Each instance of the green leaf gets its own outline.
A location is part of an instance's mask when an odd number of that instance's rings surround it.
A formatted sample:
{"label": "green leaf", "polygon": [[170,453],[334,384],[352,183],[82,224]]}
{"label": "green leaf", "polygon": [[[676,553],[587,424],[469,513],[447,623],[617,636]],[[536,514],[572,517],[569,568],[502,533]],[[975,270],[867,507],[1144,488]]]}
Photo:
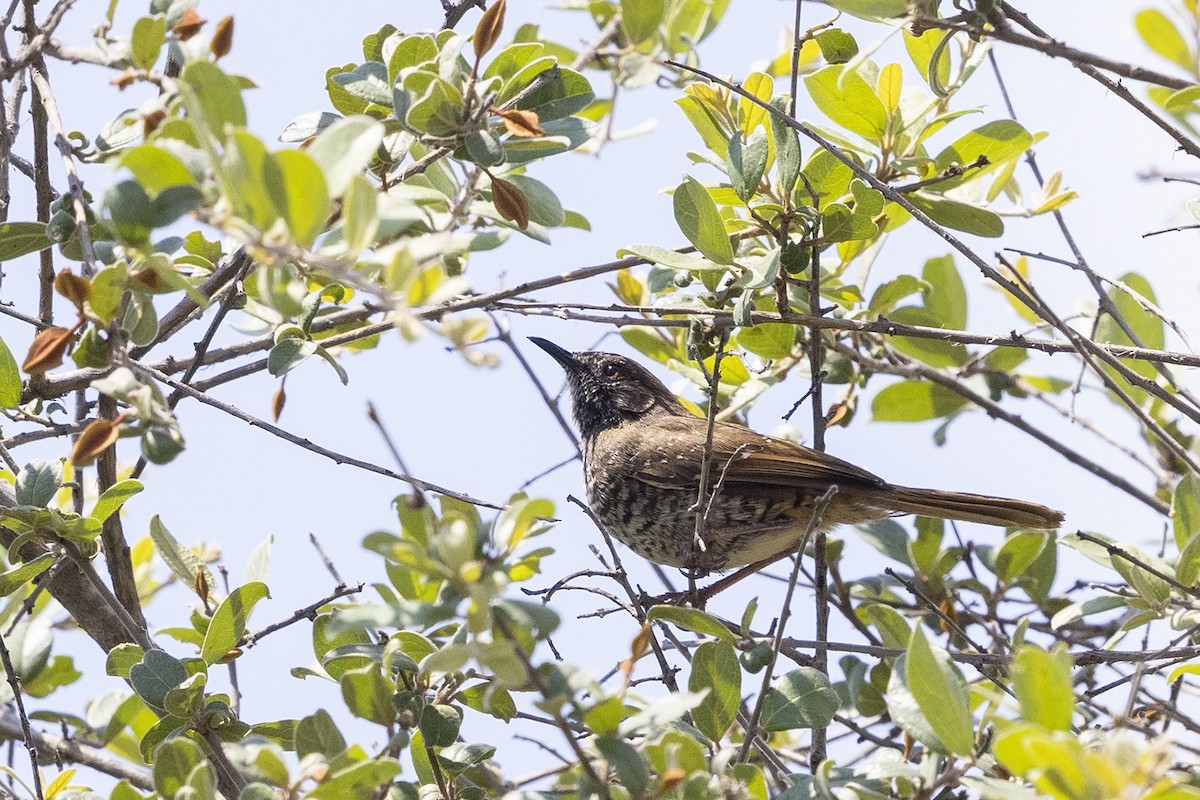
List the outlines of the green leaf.
{"label": "green leaf", "polygon": [[128,679],[132,666],[141,662],[144,656],[144,651],[137,645],[130,643],[123,643],[113,648],[108,654],[105,667],[106,674],[110,676]]}
{"label": "green leaf", "polygon": [[1022,717],[1027,721],[1039,724],[1050,730],[1070,731],[1075,705],[1075,694],[1071,678],[1072,658],[1064,647],[1056,647],[1051,653],[1032,645],[1024,645],[1016,654],[1012,670],[1013,688],[1020,703]]}
{"label": "green leaf", "polygon": [[182,73],[181,80],[190,90],[190,96],[194,99],[195,107],[212,133],[220,139],[224,139],[227,127],[244,127],[247,121],[245,107],[241,98],[238,84],[210,60],[194,60],[187,64]]}
{"label": "green leaf", "polygon": [[[1129,326],[1138,339],[1138,345],[1154,349],[1162,349],[1165,345],[1165,327],[1162,319],[1154,313],[1143,308],[1139,301],[1128,292],[1114,288],[1109,293],[1109,297],[1118,314]],[[1096,339],[1100,341],[1129,345],[1134,343],[1126,333],[1108,314],[1102,315],[1097,327]],[[1157,305],[1156,293],[1147,279],[1138,273],[1130,272],[1120,276],[1119,281],[1149,303]],[[1123,363],[1143,377],[1153,380],[1159,377],[1152,364],[1125,359]]]}
{"label": "green leaf", "polygon": [[9,261],[20,257],[52,246],[53,242],[48,237],[45,224],[38,222],[7,222],[0,225],[0,261]]}
{"label": "green leaf", "polygon": [[178,156],[160,146],[143,144],[129,149],[123,152],[118,162],[119,166],[129,170],[140,185],[150,193],[156,195],[168,187],[179,185],[190,185],[195,183],[195,177],[189,168]]}
{"label": "green leaf", "polygon": [[889,606],[878,603],[872,603],[862,608],[861,616],[865,616],[867,620],[880,632],[883,643],[886,647],[901,649],[905,648],[911,637],[911,629],[907,622],[901,614]]}
{"label": "green leaf", "polygon": [[994,565],[997,576],[1006,583],[1011,583],[1025,575],[1026,571],[1034,564],[1047,546],[1053,546],[1050,536],[1042,532],[1026,531],[1017,531],[1008,537],[996,552]]}
{"label": "green leaf", "polygon": [[365,798],[375,796],[382,787],[386,787],[401,771],[400,764],[393,759],[377,758],[359,762],[336,772],[305,796],[314,800],[340,800],[344,798]]}
{"label": "green leaf", "polygon": [[914,294],[923,293],[929,289],[928,284],[912,275],[902,274],[892,280],[881,284],[874,292],[868,304],[868,309],[871,313],[886,316],[890,313],[899,301]]}
{"label": "green leaf", "polygon": [[54,554],[46,553],[32,560],[14,567],[0,574],[0,596],[6,596],[26,587],[31,581],[47,569],[55,562]]}
{"label": "green leaf", "polygon": [[802,168],[806,182],[803,186],[803,197],[808,199],[808,189],[810,185],[813,192],[819,196],[823,202],[831,202],[845,196],[854,177],[853,170],[826,149],[816,149]]}
{"label": "green leaf", "polygon": [[[938,339],[896,336],[890,339],[893,347],[901,352],[918,359],[932,366],[939,367],[961,366],[967,363],[971,355],[963,344]],[[904,306],[895,309],[888,315],[888,319],[894,322],[910,325],[937,328],[942,327],[940,319],[925,307]]]}
{"label": "green leaf", "polygon": [[150,520],[150,536],[160,556],[178,579],[187,587],[194,587],[198,574],[203,573],[208,587],[216,587],[212,574],[192,549],[184,547],[175,539],[162,523],[157,515]]}
{"label": "green leaf", "polygon": [[596,123],[577,117],[569,117],[564,119],[548,121],[543,120],[541,126],[546,136],[537,138],[510,138],[504,142],[506,160],[512,164],[521,164],[532,160],[562,153],[577,148],[592,138],[598,130]]}
{"label": "green leaf", "polygon": [[188,784],[188,779],[194,769],[206,761],[199,745],[189,739],[181,737],[164,742],[154,751],[153,767],[154,786],[160,797],[176,797]]}
{"label": "green leaf", "polygon": [[489,130],[472,131],[463,139],[469,158],[476,163],[485,167],[499,166],[506,160],[505,150],[499,138]]}
{"label": "green leaf", "polygon": [[22,383],[19,368],[13,355],[1,337],[0,340],[0,408],[13,409],[17,408],[20,400]]}
{"label": "green leaf", "polygon": [[462,713],[460,709],[452,705],[431,703],[425,706],[420,719],[420,730],[425,740],[430,746],[443,747],[454,743],[457,738],[462,722]]}
{"label": "green leaf", "polygon": [[844,242],[871,239],[878,231],[878,227],[867,214],[858,212],[841,203],[833,202],[823,206],[821,210],[821,234],[824,239],[833,242]]}
{"label": "green leaf", "polygon": [[724,272],[726,267],[715,263],[701,256],[690,253],[683,253],[653,245],[643,245],[639,244],[620,249],[617,253],[618,257],[633,255],[651,262],[676,269],[680,269],[695,272],[717,271]]}
{"label": "green leaf", "polygon": [[557,76],[546,81],[539,89],[522,99],[517,108],[536,112],[544,130],[548,122],[561,120],[586,108],[593,100],[595,96],[587,78],[574,70],[564,67],[559,67]]}
{"label": "green leaf", "polygon": [[655,35],[663,19],[665,8],[665,0],[620,0],[621,23],[631,43],[637,45],[650,39]]}
{"label": "green leaf", "polygon": [[737,333],[737,342],[739,346],[765,359],[776,360],[784,358],[792,354],[795,343],[796,330],[793,326],[783,323],[763,323],[750,328],[745,328]]}
{"label": "green leaf", "polygon": [[300,720],[295,729],[295,748],[298,756],[302,758],[311,754],[320,754],[331,760],[346,749],[346,741],[328,712],[322,708],[313,714]]}
{"label": "green leaf", "polygon": [[132,180],[125,180],[111,187],[105,192],[104,205],[110,215],[114,233],[125,242],[136,245],[148,243],[152,230],[172,223],[201,204],[203,196],[195,185],[177,185],[166,188],[151,199],[141,185]]}
{"label": "green leaf", "polygon": [[297,337],[288,337],[279,341],[271,350],[268,357],[268,373],[275,377],[280,377],[294,369],[316,352],[319,346],[317,342]]}
{"label": "green leaf", "polygon": [[125,479],[110,486],[97,500],[89,516],[98,522],[102,522],[120,509],[126,501],[143,490],[143,484],[134,479]]}
{"label": "green leaf", "polygon": [[76,682],[82,677],[82,673],[75,668],[74,661],[70,656],[55,655],[48,664],[30,679],[22,681],[22,689],[28,695],[39,698],[47,697],[63,687]]}
{"label": "green leaf", "polygon": [[[779,115],[773,114],[770,117],[770,125],[775,148],[775,167],[777,179],[785,197],[789,197],[797,182],[801,167],[801,154],[797,130],[792,129]],[[772,100],[772,106],[783,115],[788,113],[787,99]]]}
{"label": "green leaf", "polygon": [[844,64],[859,53],[859,48],[853,36],[839,28],[830,28],[816,34],[815,38],[825,60],[830,64]]}
{"label": "green leaf", "polygon": [[1181,550],[1175,570],[1175,575],[1178,581],[1186,586],[1195,586],[1200,576],[1200,531],[1197,531]]}
{"label": "green leaf", "polygon": [[878,421],[913,422],[948,417],[966,405],[967,401],[959,395],[937,384],[919,381],[903,381],[884,388],[873,398],[871,406],[873,418]]}
{"label": "green leaf", "polygon": [[265,187],[273,202],[277,213],[287,224],[297,245],[304,248],[309,248],[324,228],[332,209],[323,172],[316,162],[303,151],[286,150],[268,155],[263,165],[263,175]]}
{"label": "green leaf", "polygon": [[[392,85],[389,80],[388,69],[382,62],[368,61],[349,70],[331,75],[329,79],[348,95],[371,104],[390,108],[393,102]],[[347,114],[362,112],[365,106],[352,111],[337,110]]]}
{"label": "green leaf", "polygon": [[826,727],[833,719],[839,704],[837,693],[832,687],[827,676],[813,668],[800,667],[774,680],[763,699],[761,721],[765,730],[774,731]]}
{"label": "green leaf", "polygon": [[872,20],[888,19],[906,14],[909,9],[909,4],[904,0],[826,0],[826,4],[835,9],[862,18]]}
{"label": "green leaf", "polygon": [[1004,163],[1021,155],[1033,144],[1034,137],[1018,123],[1012,120],[997,120],[988,123],[964,135],[946,148],[937,156],[935,164],[938,171],[943,171],[952,165],[967,166],[982,156],[986,158],[989,166],[970,170],[963,175],[938,182],[936,189],[939,194],[994,170]]}
{"label": "green leaf", "polygon": [[692,713],[693,724],[713,742],[719,742],[735,717],[741,700],[741,670],[737,655],[732,645],[725,641],[709,641],[701,644],[695,651],[692,659],[687,690],[698,693],[707,689],[708,693]]}
{"label": "green leaf", "polygon": [[1119,555],[1111,555],[1112,566],[1143,599],[1157,609],[1163,609],[1171,594],[1171,586],[1166,580],[1151,572],[1141,565],[1152,567],[1160,574],[1171,575],[1171,568],[1160,559],[1154,557],[1127,543],[1122,542],[1117,544],[1129,558]]}
{"label": "green leaf", "polygon": [[675,219],[684,235],[702,254],[718,264],[728,265],[733,263],[733,250],[723,221],[715,203],[705,187],[690,176],[686,176],[683,182],[676,188],[673,199]]}
{"label": "green leaf", "polygon": [[684,629],[703,634],[712,636],[731,644],[737,641],[736,635],[715,618],[700,610],[692,608],[669,605],[658,605],[651,608],[646,616],[648,621],[665,621]]}
{"label": "green leaf", "polygon": [[1135,17],[1135,28],[1152,51],[1176,64],[1190,74],[1194,74],[1196,67],[1195,58],[1192,54],[1186,40],[1172,21],[1158,9],[1148,9],[1141,10]]}
{"label": "green leaf", "polygon": [[969,704],[969,692],[962,674],[943,649],[929,645],[921,626],[917,625],[910,640],[904,669],[908,688],[941,743],[949,752],[968,756],[974,753],[974,727]]}
{"label": "green leaf", "polygon": [[[385,57],[388,63],[388,85],[394,85],[402,72],[407,69],[435,62],[438,55],[438,47],[434,38],[427,34],[415,34],[401,37],[389,56]],[[491,74],[485,72],[484,79],[491,77]],[[504,51],[496,55],[496,59],[500,58]]]}
{"label": "green leaf", "polygon": [[907,197],[912,205],[923,212],[935,222],[949,228],[983,237],[994,238],[1001,236],[1004,231],[1003,221],[998,215],[987,209],[955,201],[935,198],[918,192]]}
{"label": "green leaf", "polygon": [[130,41],[130,53],[133,64],[140,69],[149,70],[154,66],[165,40],[166,28],[166,20],[164,16],[141,17],[135,22]]}
{"label": "green leaf", "polygon": [[135,692],[151,707],[161,711],[165,710],[165,701],[167,693],[181,684],[188,678],[188,673],[183,663],[161,650],[152,650],[146,652],[140,662],[130,667],[130,682]]}
{"label": "green leaf", "polygon": [[506,723],[517,715],[517,708],[510,692],[502,687],[493,683],[482,683],[459,691],[454,697],[473,709],[488,714]]}
{"label": "green leaf", "polygon": [[565,212],[559,199],[547,185],[537,180],[524,175],[509,175],[505,179],[516,186],[524,195],[528,203],[529,221],[548,227],[558,227],[564,224],[565,218]]}
{"label": "green leaf", "polygon": [[922,279],[933,289],[924,299],[924,306],[939,320],[939,327],[961,330],[966,327],[967,317],[967,297],[965,287],[951,254],[926,260],[922,270]]}
{"label": "green leaf", "polygon": [[761,103],[770,104],[774,88],[774,79],[769,75],[762,72],[753,72],[745,78],[742,84],[743,90],[761,102],[755,102],[746,97],[740,97],[738,101],[738,108],[739,130],[748,139],[760,125],[763,125],[770,113]]}
{"label": "green leaf", "polygon": [[840,65],[832,65],[804,78],[805,84],[816,106],[835,123],[875,143],[880,142],[887,128],[887,111],[875,90],[857,70],[848,70]]}
{"label": "green leaf", "polygon": [[[949,83],[951,65],[950,52],[951,48],[938,46],[945,34],[943,31],[932,29],[924,31],[920,36],[915,36],[906,28],[903,33],[905,47],[914,65],[930,85],[944,87]],[[935,71],[931,73],[931,65],[935,52],[939,55]]]}
{"label": "green leaf", "polygon": [[31,462],[21,469],[15,480],[15,499],[19,506],[47,507],[61,487],[63,479],[63,463],[59,460],[48,462],[39,459]]}
{"label": "green leaf", "polygon": [[650,786],[651,775],[645,758],[640,750],[625,740],[607,736],[602,736],[595,739],[595,746],[614,769],[621,784],[628,792],[628,796],[637,798],[654,796],[648,790]]}
{"label": "green leaf", "polygon": [[351,254],[356,254],[372,245],[379,228],[378,193],[375,187],[362,175],[354,175],[344,194],[342,208],[343,226],[341,230],[342,238]]}
{"label": "green leaf", "polygon": [[207,681],[207,673],[200,672],[190,675],[183,683],[167,692],[163,702],[164,707],[169,715],[182,718],[190,718],[201,711],[204,706],[204,691]]}
{"label": "green leaf", "polygon": [[443,767],[457,774],[487,761],[495,755],[496,747],[484,744],[469,744],[461,742],[457,742],[437,753],[438,761]]}
{"label": "green leaf", "polygon": [[263,179],[264,167],[267,157],[267,148],[258,138],[246,131],[238,130],[229,137],[222,161],[223,172],[227,179],[227,189],[234,212],[260,230],[265,231],[278,217],[274,204]]}
{"label": "green leaf", "polygon": [[[404,120],[410,129],[417,133],[435,136],[453,136],[461,132],[464,126],[463,109],[464,100],[461,92],[456,86],[445,80],[435,76],[423,88],[418,99],[405,111]],[[405,80],[406,89],[413,81]]]}
{"label": "green leaf", "polygon": [[247,560],[244,579],[247,583],[265,580],[268,574],[270,561],[271,549],[274,539],[274,535],[269,535],[264,541],[254,548]]}
{"label": "green leaf", "polygon": [[307,149],[307,154],[322,169],[330,198],[341,197],[346,191],[353,177],[360,175],[374,157],[387,131],[382,123],[368,116],[358,115],[337,120],[320,133]]}
{"label": "green leaf", "polygon": [[392,703],[392,691],[380,672],[379,665],[372,663],[360,668],[346,671],[339,679],[344,700],[349,711],[356,716],[383,725],[391,724],[395,719],[397,712]]}
{"label": "green leaf", "polygon": [[338,120],[342,118],[340,115],[329,112],[310,112],[297,117],[288,124],[279,136],[278,141],[286,143],[299,143],[315,136]]}
{"label": "green leaf", "polygon": [[764,131],[755,130],[743,145],[741,131],[737,132],[731,137],[728,148],[728,175],[735,193],[743,202],[747,202],[758,193],[759,185],[765,170],[769,154],[768,140]]}
{"label": "green leaf", "polygon": [[245,632],[248,619],[255,605],[270,594],[268,588],[263,582],[251,582],[236,588],[220,603],[209,624],[201,651],[201,657],[208,666],[216,663],[237,646]]}

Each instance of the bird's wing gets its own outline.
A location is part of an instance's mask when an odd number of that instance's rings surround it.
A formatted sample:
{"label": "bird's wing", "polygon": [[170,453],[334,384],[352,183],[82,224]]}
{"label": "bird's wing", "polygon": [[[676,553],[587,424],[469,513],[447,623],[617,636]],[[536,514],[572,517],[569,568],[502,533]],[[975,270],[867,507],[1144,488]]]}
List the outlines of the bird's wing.
{"label": "bird's wing", "polygon": [[[883,486],[883,480],[869,472],[840,459],[789,441],[765,436],[739,425],[723,422],[714,424],[709,478],[714,482],[720,480],[726,491],[737,491],[739,486],[752,493],[755,487],[789,487],[803,488],[833,484]],[[649,484],[669,488],[696,485],[696,465],[702,461],[707,433],[707,420],[695,417],[673,416],[656,419],[654,435],[630,437],[626,451],[639,479]]]}

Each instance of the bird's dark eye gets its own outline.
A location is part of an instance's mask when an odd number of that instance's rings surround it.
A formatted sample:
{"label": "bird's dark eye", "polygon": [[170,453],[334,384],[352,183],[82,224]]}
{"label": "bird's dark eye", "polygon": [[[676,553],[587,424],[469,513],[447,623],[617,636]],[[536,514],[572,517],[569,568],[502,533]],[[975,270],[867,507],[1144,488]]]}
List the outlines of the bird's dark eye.
{"label": "bird's dark eye", "polygon": [[602,368],[602,373],[604,377],[611,378],[615,378],[621,375],[621,369],[619,365],[615,363],[606,363]]}

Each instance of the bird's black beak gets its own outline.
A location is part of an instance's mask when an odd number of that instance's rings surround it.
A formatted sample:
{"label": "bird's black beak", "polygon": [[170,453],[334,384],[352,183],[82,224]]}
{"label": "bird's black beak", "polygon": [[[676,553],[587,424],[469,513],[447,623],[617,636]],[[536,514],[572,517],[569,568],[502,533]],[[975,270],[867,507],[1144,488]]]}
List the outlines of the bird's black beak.
{"label": "bird's black beak", "polygon": [[584,371],[584,367],[574,356],[571,352],[548,340],[538,337],[529,337],[529,340],[552,356],[568,373],[577,374]]}

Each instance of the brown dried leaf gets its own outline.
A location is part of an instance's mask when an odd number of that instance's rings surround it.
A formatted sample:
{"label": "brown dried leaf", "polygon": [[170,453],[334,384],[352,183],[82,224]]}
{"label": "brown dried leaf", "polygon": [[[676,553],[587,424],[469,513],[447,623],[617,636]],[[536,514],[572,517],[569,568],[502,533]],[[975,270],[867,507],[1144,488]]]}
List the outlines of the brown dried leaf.
{"label": "brown dried leaf", "polygon": [[244,651],[240,648],[234,648],[219,658],[217,662],[218,663],[223,665],[231,663],[242,655]]}
{"label": "brown dried leaf", "polygon": [[186,41],[198,33],[206,20],[201,18],[194,9],[187,9],[180,19],[172,29],[177,38],[181,41]]}
{"label": "brown dried leaf", "polygon": [[120,428],[113,420],[100,418],[93,421],[85,428],[76,440],[70,455],[70,462],[77,467],[83,467],[91,464],[119,438]]}
{"label": "brown dried leaf", "polygon": [[660,784],[659,795],[662,796],[671,792],[676,786],[687,778],[687,773],[679,767],[670,767],[661,774],[660,779]]}
{"label": "brown dried leaf", "polygon": [[121,90],[123,90],[134,83],[137,77],[137,72],[131,68],[125,70],[109,82],[116,86]]}
{"label": "brown dried leaf", "polygon": [[232,48],[233,38],[234,20],[232,16],[226,16],[218,22],[209,48],[217,60],[228,54]]}
{"label": "brown dried leaf", "polygon": [[506,0],[496,0],[491,7],[487,9],[481,17],[475,31],[473,45],[478,62],[495,44],[499,37],[503,27],[506,4]]}
{"label": "brown dried leaf", "polygon": [[620,663],[619,667],[625,678],[626,684],[630,681],[635,663],[649,652],[652,639],[652,630],[649,623],[645,623],[631,642],[631,656]]}
{"label": "brown dried leaf", "polygon": [[841,425],[848,421],[850,409],[847,403],[840,401],[831,405],[826,415],[826,424],[829,426]]}
{"label": "brown dried leaf", "polygon": [[52,326],[42,330],[34,337],[21,369],[28,374],[33,375],[43,373],[60,365],[75,333],[73,329]]}
{"label": "brown dried leaf", "polygon": [[528,110],[511,109],[503,111],[499,110],[495,111],[501,118],[507,131],[517,137],[528,138],[546,136],[540,125],[540,121],[536,112]]}
{"label": "brown dried leaf", "polygon": [[286,402],[286,393],[283,385],[281,384],[278,389],[274,392],[271,404],[272,418],[274,422],[278,422]]}
{"label": "brown dried leaf", "polygon": [[193,590],[207,607],[211,590],[206,575],[205,570],[199,568],[194,575],[193,584]]}
{"label": "brown dried leaf", "polygon": [[129,275],[129,279],[141,284],[152,292],[158,292],[162,287],[162,281],[160,276],[155,270],[147,268],[135,271]]}
{"label": "brown dried leaf", "polygon": [[502,217],[517,224],[521,230],[527,229],[529,222],[529,211],[528,200],[520,189],[513,183],[497,178],[492,178],[492,185],[493,202]]}
{"label": "brown dried leaf", "polygon": [[143,136],[148,137],[157,129],[166,116],[165,110],[161,109],[157,109],[143,114]]}
{"label": "brown dried leaf", "polygon": [[90,298],[91,286],[90,282],[87,278],[76,275],[68,269],[64,268],[56,277],[54,281],[54,288],[62,296],[71,302],[82,311],[83,304]]}

